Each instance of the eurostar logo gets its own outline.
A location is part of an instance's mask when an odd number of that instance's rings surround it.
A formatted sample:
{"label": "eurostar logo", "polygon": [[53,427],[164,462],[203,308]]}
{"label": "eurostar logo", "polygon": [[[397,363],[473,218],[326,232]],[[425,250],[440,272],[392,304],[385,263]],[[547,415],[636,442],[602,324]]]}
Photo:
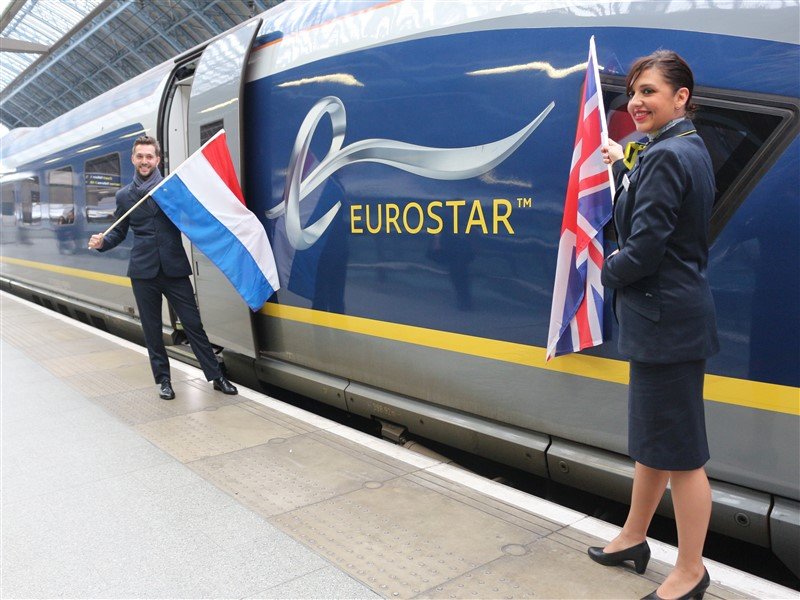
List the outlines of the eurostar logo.
{"label": "eurostar logo", "polygon": [[[341,208],[341,203],[337,202],[328,212],[313,223],[303,227],[300,218],[300,202],[320,186],[333,174],[345,166],[361,162],[372,162],[384,164],[427,178],[442,180],[462,180],[482,175],[501,163],[523,143],[543,121],[555,106],[553,101],[537,116],[523,128],[506,138],[477,146],[454,148],[440,148],[421,146],[394,140],[375,138],[358,141],[343,147],[346,129],[346,114],[344,104],[338,97],[328,96],[318,101],[311,109],[300,126],[290,157],[282,203],[265,213],[268,219],[275,219],[285,214],[287,239],[295,250],[309,249],[323,235]],[[332,129],[331,145],[326,155],[304,179],[303,172],[312,139],[317,127],[326,114],[330,117]]]}

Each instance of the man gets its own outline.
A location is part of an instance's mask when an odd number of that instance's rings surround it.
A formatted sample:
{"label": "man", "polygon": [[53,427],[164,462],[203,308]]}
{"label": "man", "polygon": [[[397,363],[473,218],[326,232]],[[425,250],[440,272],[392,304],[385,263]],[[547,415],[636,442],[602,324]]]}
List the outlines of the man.
{"label": "man", "polygon": [[[103,252],[112,249],[124,240],[130,227],[135,235],[127,274],[130,278],[142,325],[145,340],[155,381],[160,387],[159,394],[162,399],[170,400],[175,397],[171,384],[169,363],[162,336],[162,295],[166,297],[180,319],[192,349],[208,381],[213,381],[214,389],[230,395],[238,394],[238,390],[224,377],[202,324],[189,277],[192,270],[183,248],[181,233],[152,198],[148,198],[114,229],[105,236],[97,234],[91,236],[88,247]],[[135,169],[133,182],[117,191],[115,219],[119,219],[137,202],[158,185],[163,178],[158,168],[161,156],[160,146],[155,138],[142,135],[134,142],[131,159]]]}

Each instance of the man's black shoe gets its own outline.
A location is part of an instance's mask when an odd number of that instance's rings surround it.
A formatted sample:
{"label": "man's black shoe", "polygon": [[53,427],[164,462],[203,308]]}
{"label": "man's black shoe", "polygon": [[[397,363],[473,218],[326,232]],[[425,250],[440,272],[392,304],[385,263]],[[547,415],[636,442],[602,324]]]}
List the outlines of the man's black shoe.
{"label": "man's black shoe", "polygon": [[166,400],[170,400],[175,398],[175,394],[172,388],[170,380],[165,380],[160,383],[160,390],[159,394],[160,398]]}
{"label": "man's black shoe", "polygon": [[233,385],[224,377],[220,377],[213,380],[213,388],[224,393],[228,395],[234,395],[238,394],[237,388]]}

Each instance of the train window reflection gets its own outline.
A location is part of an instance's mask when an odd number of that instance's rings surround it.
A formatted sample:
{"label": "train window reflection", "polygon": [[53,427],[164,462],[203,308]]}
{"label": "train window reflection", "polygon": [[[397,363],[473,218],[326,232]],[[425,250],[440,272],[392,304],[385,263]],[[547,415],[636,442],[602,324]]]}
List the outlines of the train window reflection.
{"label": "train window reflection", "polygon": [[5,226],[12,227],[16,225],[15,200],[14,189],[14,183],[0,183],[0,213],[2,216],[2,225]]}
{"label": "train window reflection", "polygon": [[705,106],[695,119],[698,131],[705,141],[713,162],[718,191],[716,201],[720,199],[725,190],[729,189],[736,178],[745,168],[756,153],[765,144],[782,120],[779,115],[763,114],[741,110],[722,109],[717,107]]}
{"label": "train window reflection", "polygon": [[61,226],[74,224],[75,217],[73,173],[71,166],[47,172],[48,180],[49,216],[51,224]]}
{"label": "train window reflection", "polygon": [[[734,100],[722,92],[703,90],[696,90],[692,100],[699,106],[693,121],[709,152],[714,168],[717,189],[714,210],[711,220],[711,236],[716,236],[744,199],[763,171],[768,160],[776,155],[778,141],[786,136],[780,134],[795,125],[796,111],[784,106],[779,99],[750,98]],[[608,115],[609,136],[623,144],[644,137],[638,133],[627,111],[627,100],[622,87],[615,82],[609,85],[604,84],[603,94]]]}
{"label": "train window reflection", "polygon": [[118,153],[113,153],[104,156],[86,161],[85,165],[86,207],[86,222],[104,223],[113,221],[113,217],[116,206],[115,197],[116,192],[120,187],[120,159]]}
{"label": "train window reflection", "polygon": [[40,195],[39,180],[38,176],[32,176],[21,181],[20,186],[20,206],[21,212],[20,219],[22,223],[29,226],[34,225],[40,225],[42,216],[41,212]]}

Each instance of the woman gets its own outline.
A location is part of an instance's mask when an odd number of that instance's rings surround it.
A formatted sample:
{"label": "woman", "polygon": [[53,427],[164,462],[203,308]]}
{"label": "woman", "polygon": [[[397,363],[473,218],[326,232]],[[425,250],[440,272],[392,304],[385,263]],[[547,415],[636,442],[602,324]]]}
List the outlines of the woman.
{"label": "woman", "polygon": [[674,52],[661,50],[636,61],[627,77],[628,110],[639,132],[648,134],[649,141],[638,157],[624,156],[622,148],[612,140],[603,149],[605,162],[613,165],[619,191],[613,214],[620,248],[605,260],[601,283],[615,292],[614,308],[619,324],[619,349],[630,361],[629,409],[629,455],[636,461],[630,511],[620,534],[603,548],[589,548],[590,558],[604,565],[618,565],[632,560],[638,573],[643,573],[651,554],[645,534],[669,481],[678,533],[678,557],[675,567],[660,587],[646,598],[702,598],[710,582],[702,561],[702,552],[711,512],[711,492],[704,466],[709,457],[704,418],[703,387],[705,360],[718,351],[714,304],[706,274],[708,258],[708,224],[715,193],[713,169],[707,149],[687,116],[692,113],[693,74],[684,60]]}

